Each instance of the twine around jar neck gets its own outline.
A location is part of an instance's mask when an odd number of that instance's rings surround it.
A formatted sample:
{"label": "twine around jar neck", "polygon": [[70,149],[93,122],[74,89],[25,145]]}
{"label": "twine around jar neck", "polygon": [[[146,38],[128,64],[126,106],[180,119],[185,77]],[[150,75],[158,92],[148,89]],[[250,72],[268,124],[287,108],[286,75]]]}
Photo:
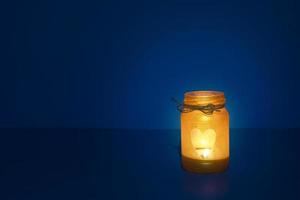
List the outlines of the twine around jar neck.
{"label": "twine around jar neck", "polygon": [[221,109],[225,107],[225,104],[212,104],[210,103],[206,105],[192,105],[181,103],[176,99],[173,97],[170,99],[176,104],[178,111],[180,111],[182,113],[188,113],[193,111],[198,110],[202,112],[207,115],[211,115],[215,112],[220,112],[220,108]]}

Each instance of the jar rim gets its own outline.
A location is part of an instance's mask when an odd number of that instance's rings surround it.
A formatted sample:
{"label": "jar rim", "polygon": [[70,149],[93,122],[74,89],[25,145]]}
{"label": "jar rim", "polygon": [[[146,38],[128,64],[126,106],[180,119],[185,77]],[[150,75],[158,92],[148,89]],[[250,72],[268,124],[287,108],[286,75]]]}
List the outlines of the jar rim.
{"label": "jar rim", "polygon": [[197,105],[214,104],[225,104],[225,97],[224,92],[220,91],[212,91],[206,90],[200,91],[202,90],[198,90],[194,91],[191,91],[185,92],[184,97],[184,104],[193,105]]}
{"label": "jar rim", "polygon": [[210,97],[215,96],[213,97],[219,96],[223,96],[224,98],[224,92],[220,91],[216,91],[202,90],[204,91],[200,90],[194,90],[196,91],[191,91],[185,92],[185,94],[183,95],[187,96],[202,97]]}

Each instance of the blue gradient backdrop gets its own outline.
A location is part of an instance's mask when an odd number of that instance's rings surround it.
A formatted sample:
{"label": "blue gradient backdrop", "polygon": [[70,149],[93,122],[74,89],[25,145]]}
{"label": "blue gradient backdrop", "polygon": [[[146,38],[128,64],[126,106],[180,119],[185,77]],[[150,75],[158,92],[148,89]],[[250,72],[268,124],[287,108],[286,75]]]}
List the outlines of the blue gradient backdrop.
{"label": "blue gradient backdrop", "polygon": [[1,2],[0,11],[1,18],[0,77],[1,90],[0,105],[0,127],[87,127],[110,128],[137,128],[154,129],[179,128],[179,114],[169,98],[173,96],[181,100],[185,91],[192,90],[222,90],[226,93],[231,119],[231,128],[252,128],[267,127],[276,128],[299,127],[300,110],[299,49],[300,42],[299,1],[273,1],[259,0],[255,1],[209,0],[137,1],[81,1],[75,0],[13,1]]}

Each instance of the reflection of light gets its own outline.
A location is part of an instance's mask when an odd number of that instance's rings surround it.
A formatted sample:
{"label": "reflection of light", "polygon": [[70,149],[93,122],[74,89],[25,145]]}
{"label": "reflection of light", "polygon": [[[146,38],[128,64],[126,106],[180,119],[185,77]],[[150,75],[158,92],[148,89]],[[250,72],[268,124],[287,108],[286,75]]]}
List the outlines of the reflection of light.
{"label": "reflection of light", "polygon": [[228,184],[228,178],[226,172],[225,174],[223,173],[224,174],[219,174],[208,176],[200,176],[192,174],[185,174],[184,185],[187,192],[197,199],[224,199],[224,198],[227,193],[229,185]]}

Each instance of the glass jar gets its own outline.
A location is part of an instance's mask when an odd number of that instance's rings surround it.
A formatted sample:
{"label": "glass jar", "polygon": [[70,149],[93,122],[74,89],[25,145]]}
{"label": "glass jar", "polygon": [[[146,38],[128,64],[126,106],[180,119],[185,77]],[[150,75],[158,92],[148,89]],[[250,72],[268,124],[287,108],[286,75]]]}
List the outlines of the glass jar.
{"label": "glass jar", "polygon": [[229,115],[225,107],[225,98],[223,92],[213,91],[192,91],[190,92],[186,92],[184,96],[184,103],[180,105],[181,115],[181,146],[182,164],[183,168],[191,172],[204,173],[222,172],[227,168],[229,161]]}

